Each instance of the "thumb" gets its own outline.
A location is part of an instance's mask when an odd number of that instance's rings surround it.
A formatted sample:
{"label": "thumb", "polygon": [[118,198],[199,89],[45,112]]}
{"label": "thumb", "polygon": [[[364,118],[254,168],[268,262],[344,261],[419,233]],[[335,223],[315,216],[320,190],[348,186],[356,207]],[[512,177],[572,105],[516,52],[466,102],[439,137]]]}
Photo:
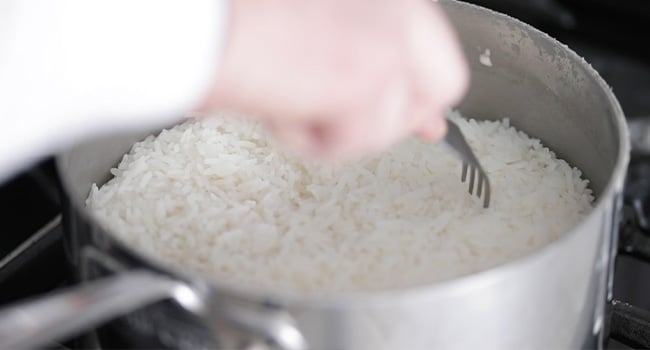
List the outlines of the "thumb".
{"label": "thumb", "polygon": [[420,138],[429,141],[438,141],[442,139],[446,135],[447,131],[447,123],[443,113],[438,113],[437,115],[424,119],[423,123],[415,130],[415,134]]}

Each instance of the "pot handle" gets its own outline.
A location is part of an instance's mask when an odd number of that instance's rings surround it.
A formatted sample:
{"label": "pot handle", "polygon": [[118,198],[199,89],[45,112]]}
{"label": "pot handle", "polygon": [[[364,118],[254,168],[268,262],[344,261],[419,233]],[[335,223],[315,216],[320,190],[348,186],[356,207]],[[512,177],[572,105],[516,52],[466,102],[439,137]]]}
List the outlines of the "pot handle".
{"label": "pot handle", "polygon": [[48,296],[16,304],[0,310],[0,349],[33,348],[47,343],[53,340],[72,336],[81,331],[87,329],[151,303],[172,297],[188,310],[199,313],[205,309],[202,299],[191,288],[179,281],[157,274],[141,270],[134,270],[111,277],[100,279],[89,283],[55,292]]}

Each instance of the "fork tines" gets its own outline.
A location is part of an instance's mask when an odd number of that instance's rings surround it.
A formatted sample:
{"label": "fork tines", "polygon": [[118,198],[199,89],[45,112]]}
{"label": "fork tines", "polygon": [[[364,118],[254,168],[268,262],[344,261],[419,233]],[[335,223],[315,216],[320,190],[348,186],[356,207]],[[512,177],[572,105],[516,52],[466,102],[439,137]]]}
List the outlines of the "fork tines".
{"label": "fork tines", "polygon": [[469,194],[474,194],[474,185],[477,180],[476,192],[476,196],[480,198],[483,193],[484,188],[485,190],[483,204],[483,208],[488,208],[490,200],[490,190],[489,181],[484,171],[480,168],[475,167],[474,165],[470,165],[467,161],[462,161],[462,168],[461,181],[465,182],[467,178],[468,170],[470,175],[469,180],[469,188],[468,190]]}
{"label": "fork tines", "polygon": [[478,180],[476,191],[477,197],[484,196],[483,207],[488,209],[490,201],[490,186],[487,174],[483,169],[468,143],[467,142],[460,129],[452,120],[447,120],[448,129],[445,141],[455,152],[458,158],[462,160],[462,174],[461,179],[463,183],[467,180],[468,169],[470,173],[469,184],[469,195],[474,194],[475,182]]}

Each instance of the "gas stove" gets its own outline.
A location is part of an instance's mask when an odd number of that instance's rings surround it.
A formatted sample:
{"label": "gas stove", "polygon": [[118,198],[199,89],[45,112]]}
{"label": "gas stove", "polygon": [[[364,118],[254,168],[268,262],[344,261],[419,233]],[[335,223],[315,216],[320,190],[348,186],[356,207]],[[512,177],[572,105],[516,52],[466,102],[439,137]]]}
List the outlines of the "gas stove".
{"label": "gas stove", "polygon": [[[622,218],[619,231],[619,250],[616,262],[612,300],[609,305],[606,337],[601,345],[609,349],[650,348],[650,97],[650,47],[642,45],[643,24],[650,21],[650,8],[640,1],[532,0],[476,0],[472,2],[509,14],[535,26],[560,40],[587,59],[612,87],[627,116],[633,140],[633,153],[628,173]],[[41,295],[70,284],[75,279],[66,261],[66,252],[63,242],[57,177],[51,157],[15,176],[12,180],[0,185],[0,218],[5,226],[0,239],[0,306],[28,297]],[[98,340],[108,332],[102,328],[59,343],[50,344],[47,349],[99,349]],[[139,343],[131,339],[121,339],[111,335],[112,348],[126,348]]]}

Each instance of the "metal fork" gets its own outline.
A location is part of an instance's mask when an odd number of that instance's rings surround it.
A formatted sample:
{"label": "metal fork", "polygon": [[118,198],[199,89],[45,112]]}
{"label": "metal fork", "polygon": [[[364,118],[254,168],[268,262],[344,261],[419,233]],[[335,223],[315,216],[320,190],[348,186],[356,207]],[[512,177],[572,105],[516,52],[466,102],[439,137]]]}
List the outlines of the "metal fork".
{"label": "metal fork", "polygon": [[470,175],[469,180],[469,194],[474,194],[474,190],[475,180],[477,182],[476,196],[480,198],[483,193],[483,207],[488,209],[490,201],[490,187],[489,180],[486,173],[481,166],[479,162],[456,123],[447,118],[448,132],[445,138],[445,142],[449,145],[462,160],[462,168],[461,181],[465,182],[467,178],[468,170]]}

